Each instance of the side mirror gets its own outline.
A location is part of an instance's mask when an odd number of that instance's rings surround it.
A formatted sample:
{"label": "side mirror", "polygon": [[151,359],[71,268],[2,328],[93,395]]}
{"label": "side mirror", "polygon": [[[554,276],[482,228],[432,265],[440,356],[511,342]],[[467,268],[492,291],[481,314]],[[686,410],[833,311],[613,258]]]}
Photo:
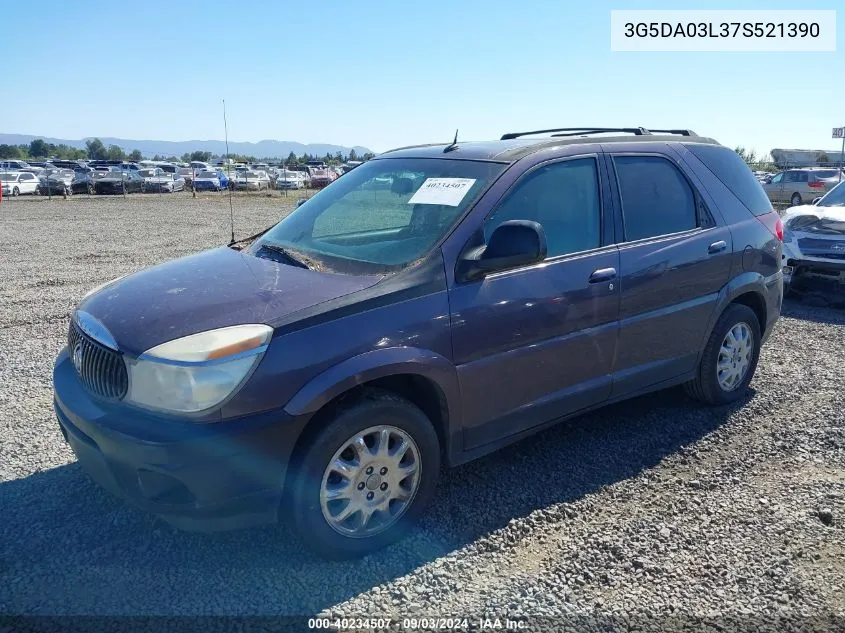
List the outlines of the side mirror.
{"label": "side mirror", "polygon": [[772,182],[772,177],[766,177],[764,181],[767,184],[771,184]]}
{"label": "side mirror", "polygon": [[300,206],[306,202],[307,202],[307,200],[306,198],[302,198],[298,200],[296,204],[296,208],[300,207]]}
{"label": "side mirror", "polygon": [[545,232],[539,223],[526,220],[511,220],[503,223],[494,230],[486,245],[471,249],[463,254],[459,261],[457,273],[459,278],[467,281],[481,278],[490,273],[532,264],[543,260],[547,254],[547,246]]}
{"label": "side mirror", "polygon": [[813,199],[811,204],[813,205],[817,205],[822,198],[823,197],[817,197]]}

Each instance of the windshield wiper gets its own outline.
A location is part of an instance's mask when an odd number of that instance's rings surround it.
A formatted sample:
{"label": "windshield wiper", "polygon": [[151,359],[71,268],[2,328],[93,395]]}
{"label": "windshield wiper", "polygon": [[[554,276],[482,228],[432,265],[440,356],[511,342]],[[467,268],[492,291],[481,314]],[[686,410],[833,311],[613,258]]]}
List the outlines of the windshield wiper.
{"label": "windshield wiper", "polygon": [[283,258],[284,262],[290,265],[310,270],[310,266],[303,261],[295,257],[287,250],[281,246],[270,243],[263,243],[259,250],[267,250],[279,255]]}

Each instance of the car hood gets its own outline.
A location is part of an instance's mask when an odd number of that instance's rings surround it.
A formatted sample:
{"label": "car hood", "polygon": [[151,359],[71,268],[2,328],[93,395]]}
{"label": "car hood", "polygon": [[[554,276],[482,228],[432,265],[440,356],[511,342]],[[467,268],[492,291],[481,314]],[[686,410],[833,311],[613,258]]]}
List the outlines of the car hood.
{"label": "car hood", "polygon": [[[845,207],[802,205],[788,210],[783,219],[784,224],[788,230],[798,233],[816,233],[834,236],[845,236]],[[815,218],[815,221],[802,221],[802,227],[795,229],[790,229],[789,222],[800,217]]]}
{"label": "car hood", "polygon": [[105,177],[97,180],[97,182],[107,184],[117,184],[128,181],[128,179],[115,178],[111,177]]}
{"label": "car hood", "polygon": [[159,344],[188,335],[220,327],[251,323],[271,323],[284,316],[372,286],[382,278],[378,275],[358,276],[318,272],[279,263],[225,247],[221,247],[171,261],[121,278],[81,302],[79,308],[100,322],[112,335],[120,348],[131,355],[137,355]]}

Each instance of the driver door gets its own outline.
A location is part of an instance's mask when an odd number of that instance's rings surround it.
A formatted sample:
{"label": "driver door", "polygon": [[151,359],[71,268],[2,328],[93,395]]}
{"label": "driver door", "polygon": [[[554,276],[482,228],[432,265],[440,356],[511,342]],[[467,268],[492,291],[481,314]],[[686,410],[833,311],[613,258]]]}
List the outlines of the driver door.
{"label": "driver door", "polygon": [[609,398],[618,333],[619,295],[619,251],[602,230],[613,218],[601,202],[609,199],[599,154],[541,163],[521,176],[487,217],[483,227],[486,239],[505,220],[532,220],[540,223],[546,235],[548,254],[544,261],[520,268],[493,273],[480,280],[456,284],[449,290],[454,352],[462,394],[464,450],[471,450],[599,403]]}

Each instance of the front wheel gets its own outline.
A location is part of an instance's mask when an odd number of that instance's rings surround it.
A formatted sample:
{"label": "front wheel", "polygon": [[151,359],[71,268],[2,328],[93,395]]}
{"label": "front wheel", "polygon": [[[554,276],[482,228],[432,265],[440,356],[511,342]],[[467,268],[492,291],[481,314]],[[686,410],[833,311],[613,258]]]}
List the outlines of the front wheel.
{"label": "front wheel", "polygon": [[19,196],[20,195],[20,191],[18,187],[14,187],[12,191],[12,196],[15,197]]}
{"label": "front wheel", "polygon": [[294,523],[302,540],[318,553],[331,558],[346,558],[367,554],[401,538],[418,517],[434,493],[440,468],[440,449],[437,435],[430,421],[420,409],[405,399],[384,391],[372,391],[354,403],[331,414],[322,430],[314,436],[297,459],[290,492]]}
{"label": "front wheel", "polygon": [[749,307],[739,304],[732,304],[726,309],[717,322],[703,352],[696,378],[685,384],[685,389],[691,397],[712,405],[721,405],[733,402],[744,396],[755,372],[759,357],[761,336],[760,325],[756,315]]}

